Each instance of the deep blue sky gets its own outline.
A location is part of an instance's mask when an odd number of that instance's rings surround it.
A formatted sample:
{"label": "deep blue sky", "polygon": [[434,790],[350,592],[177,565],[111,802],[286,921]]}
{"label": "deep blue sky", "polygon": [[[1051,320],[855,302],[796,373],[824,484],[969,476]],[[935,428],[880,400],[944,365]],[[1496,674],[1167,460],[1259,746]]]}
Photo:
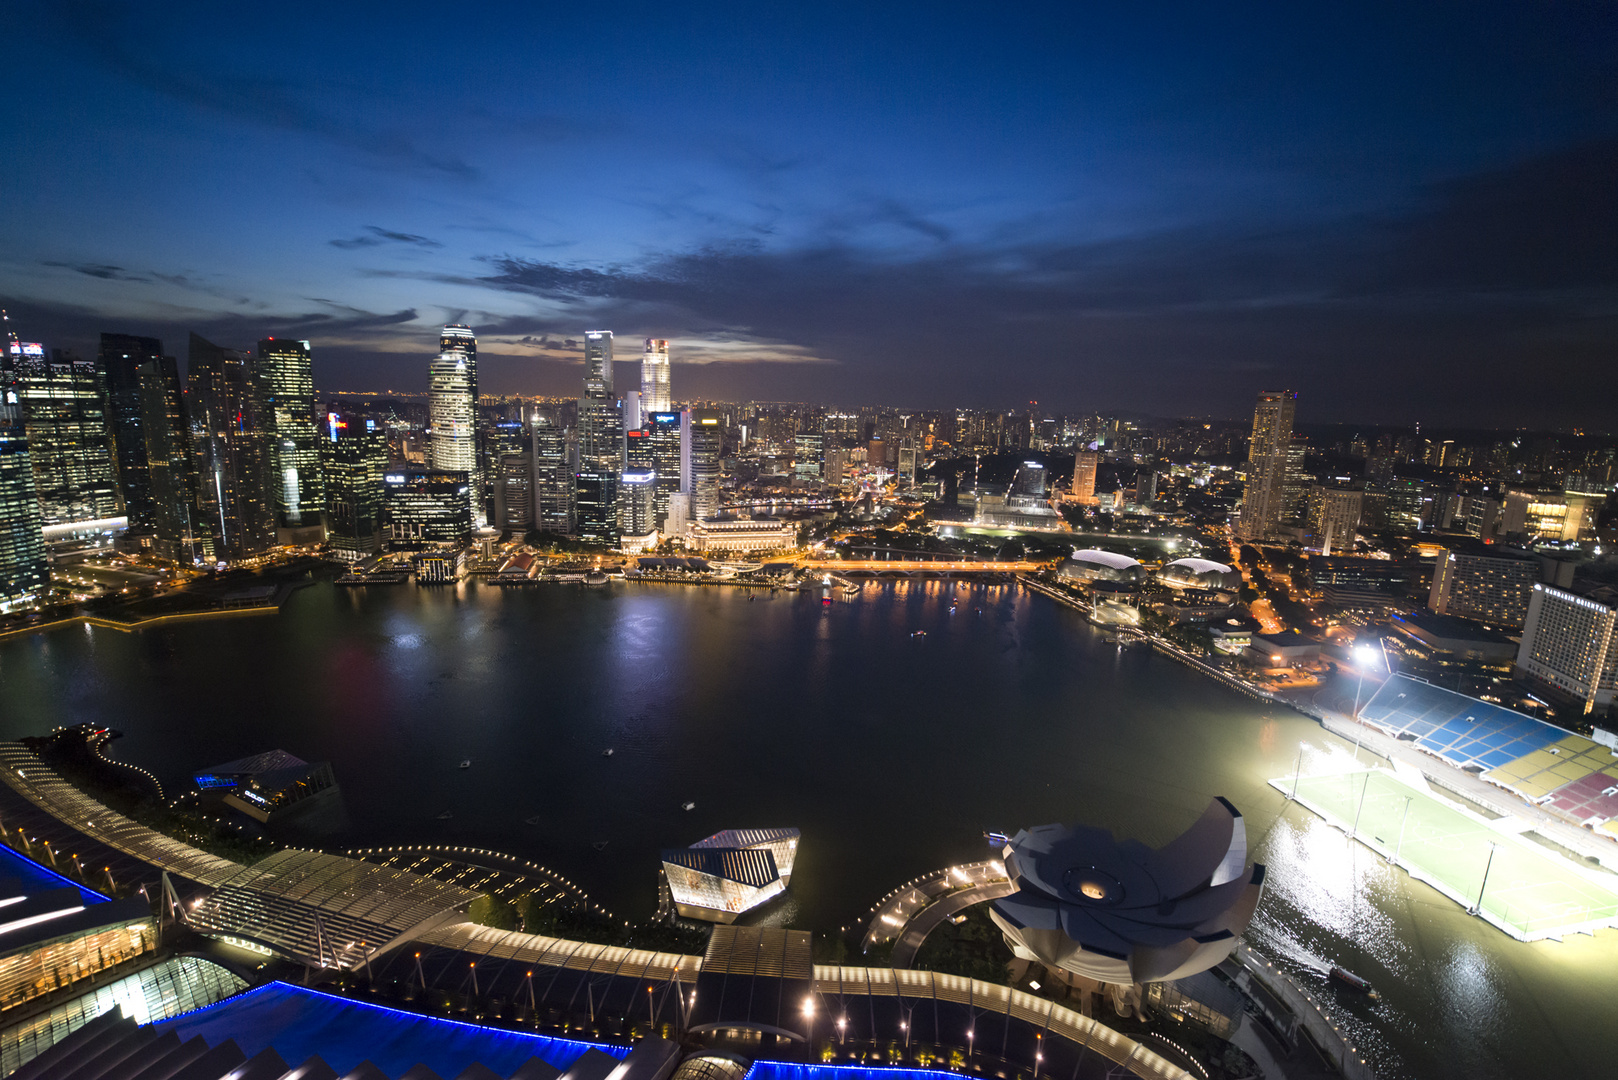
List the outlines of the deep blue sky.
{"label": "deep blue sky", "polygon": [[1035,398],[1059,408],[1240,415],[1260,388],[1300,389],[1300,420],[1618,426],[1618,6],[1605,3],[1041,5],[318,4],[54,3],[8,14],[9,75],[0,114],[8,165],[0,182],[0,293],[21,335],[90,352],[99,330],[157,333],[178,350],[188,328],[235,346],[272,334],[312,338],[321,389],[422,389],[438,323],[464,320],[478,328],[487,391],[577,393],[582,330],[613,328],[629,360],[645,335],[674,338],[676,395],[1005,408]]}

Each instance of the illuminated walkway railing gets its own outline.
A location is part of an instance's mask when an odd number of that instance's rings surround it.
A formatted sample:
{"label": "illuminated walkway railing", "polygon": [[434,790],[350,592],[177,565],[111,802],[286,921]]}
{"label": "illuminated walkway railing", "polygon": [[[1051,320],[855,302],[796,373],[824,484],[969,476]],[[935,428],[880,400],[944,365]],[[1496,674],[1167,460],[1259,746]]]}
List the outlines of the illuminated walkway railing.
{"label": "illuminated walkway railing", "polygon": [[881,996],[947,1002],[1021,1021],[1038,1029],[1042,1037],[1064,1038],[1130,1070],[1134,1074],[1156,1080],[1192,1080],[1190,1074],[1133,1040],[1099,1022],[1055,1002],[1002,985],[931,971],[814,965],[813,991],[824,999],[836,997],[847,1010],[849,996]]}

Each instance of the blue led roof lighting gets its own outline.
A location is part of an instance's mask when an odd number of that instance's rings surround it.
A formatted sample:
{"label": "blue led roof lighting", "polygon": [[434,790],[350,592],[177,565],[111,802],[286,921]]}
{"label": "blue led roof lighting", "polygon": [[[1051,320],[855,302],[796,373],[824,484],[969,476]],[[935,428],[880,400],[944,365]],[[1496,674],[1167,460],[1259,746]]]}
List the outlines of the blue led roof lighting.
{"label": "blue led roof lighting", "polygon": [[518,1032],[425,1015],[278,982],[274,982],[153,1026],[160,1030],[173,1030],[184,1040],[201,1034],[212,1046],[231,1037],[249,1057],[271,1046],[291,1065],[317,1054],[342,1076],[367,1059],[389,1076],[398,1076],[420,1062],[442,1076],[457,1076],[476,1061],[505,1076],[535,1056],[564,1071],[588,1050],[595,1049],[621,1059],[629,1053],[628,1047]]}
{"label": "blue led roof lighting", "polygon": [[0,880],[11,879],[21,882],[23,895],[57,888],[68,887],[77,889],[86,904],[105,902],[111,898],[88,888],[48,867],[4,845],[0,845]]}

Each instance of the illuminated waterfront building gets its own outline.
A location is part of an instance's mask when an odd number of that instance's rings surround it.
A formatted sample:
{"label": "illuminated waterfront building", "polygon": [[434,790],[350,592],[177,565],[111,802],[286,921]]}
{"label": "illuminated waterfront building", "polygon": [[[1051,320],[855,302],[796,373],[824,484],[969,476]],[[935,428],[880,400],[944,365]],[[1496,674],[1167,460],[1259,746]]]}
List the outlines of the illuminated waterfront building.
{"label": "illuminated waterfront building", "polygon": [[1585,714],[1612,705],[1618,685],[1618,641],[1614,640],[1618,622],[1618,611],[1594,600],[1543,584],[1534,585],[1515,662],[1517,669],[1561,695],[1581,703]]}
{"label": "illuminated waterfront building", "polygon": [[578,402],[579,443],[574,505],[575,533],[580,539],[613,547],[617,544],[617,491],[624,464],[624,434],[621,408],[614,395],[613,376],[613,336],[611,331],[588,331],[585,336],[586,364],[583,395]]}
{"label": "illuminated waterfront building", "polygon": [[670,393],[670,369],[669,344],[667,340],[647,338],[645,342],[641,373],[641,397],[640,406],[643,414],[673,411]]}
{"label": "illuminated waterfront building", "polygon": [[202,517],[213,534],[215,558],[233,560],[266,552],[275,540],[265,389],[252,358],[240,350],[219,347],[192,333],[190,337],[187,383],[188,418],[192,429],[192,450],[196,456]]}
{"label": "illuminated waterfront building", "polygon": [[1191,589],[1233,591],[1241,588],[1242,580],[1240,572],[1229,565],[1198,558],[1183,558],[1166,563],[1157,573],[1155,578],[1159,583],[1177,589]]}
{"label": "illuminated waterfront building", "polygon": [[1216,797],[1193,827],[1156,851],[1134,841],[1120,841],[1104,828],[1050,825],[1019,831],[1002,850],[1005,866],[1016,892],[993,902],[990,914],[1015,956],[1106,984],[1127,985],[1185,978],[1213,967],[1230,955],[1255,912],[1262,890],[1263,864],[1248,865],[1244,818],[1227,800]]}
{"label": "illuminated waterfront building", "polygon": [[1435,564],[1428,604],[1433,613],[1472,619],[1494,626],[1515,629],[1523,626],[1535,585],[1541,581],[1539,561],[1527,553],[1480,545],[1476,550],[1457,548],[1440,550]]}
{"label": "illuminated waterfront building", "polygon": [[1085,549],[1075,552],[1058,567],[1058,576],[1066,578],[1075,578],[1085,581],[1138,585],[1144,580],[1145,572],[1141,564],[1132,558],[1117,553],[1093,549]]}
{"label": "illuminated waterfront building", "polygon": [[47,596],[49,582],[39,503],[36,495],[24,414],[9,367],[0,357],[0,615],[36,604]]}
{"label": "illuminated waterfront building", "polygon": [[382,545],[384,509],[384,476],[387,470],[388,452],[386,433],[371,420],[362,420],[333,413],[327,417],[329,437],[322,443],[326,496],[327,541],[332,551],[346,561],[359,561],[379,551]]}
{"label": "illuminated waterfront building", "polygon": [[1288,454],[1291,447],[1296,394],[1289,391],[1260,393],[1255,409],[1248,458],[1246,480],[1236,534],[1243,539],[1261,540],[1275,537],[1285,510]]}
{"label": "illuminated waterfront building", "polygon": [[800,834],[796,828],[724,830],[684,849],[666,849],[662,854],[662,870],[677,911],[683,917],[726,924],[782,894],[790,881]]}
{"label": "illuminated waterfront building", "polygon": [[116,474],[125,514],[132,532],[140,533],[154,527],[155,523],[146,456],[146,434],[142,426],[141,368],[164,358],[159,339],[121,334],[101,333],[98,363],[106,383],[108,424],[113,443]]}
{"label": "illuminated waterfront building", "polygon": [[42,345],[10,339],[4,343],[26,421],[36,492],[45,526],[116,518],[121,510],[102,386],[95,363],[55,350],[48,357]]}
{"label": "illuminated waterfront building", "polygon": [[657,546],[658,536],[655,515],[655,471],[648,469],[628,469],[621,474],[617,505],[619,542],[621,549],[627,551],[642,551]]}
{"label": "illuminated waterfront building", "polygon": [[141,456],[145,469],[153,551],[159,558],[189,566],[214,560],[214,539],[208,518],[202,513],[197,466],[187,405],[175,357],[157,355],[143,364],[137,374],[141,410],[135,430],[143,434],[145,446]]}
{"label": "illuminated waterfront building", "polygon": [[769,519],[727,519],[702,520],[690,522],[686,531],[687,545],[692,550],[707,554],[746,555],[788,550],[797,547],[798,527],[794,522]]}
{"label": "illuminated waterfront building", "polygon": [[[476,487],[478,471],[476,437],[477,368],[475,336],[467,326],[447,325],[442,329],[440,354],[429,364],[429,464],[436,470],[466,473],[470,482]],[[481,497],[473,497],[473,506],[481,506]]]}
{"label": "illuminated waterfront building", "polygon": [[395,550],[420,550],[443,544],[463,544],[470,538],[473,527],[469,476],[464,472],[411,467],[389,470],[383,475],[388,547]]}
{"label": "illuminated waterfront building", "polygon": [[572,534],[574,530],[574,513],[575,478],[568,460],[567,432],[548,413],[538,413],[531,424],[534,510],[535,525],[539,530],[563,536]]}
{"label": "illuminated waterfront building", "polygon": [[681,461],[682,493],[690,496],[689,513],[691,522],[705,521],[717,515],[720,501],[720,457],[722,445],[721,415],[714,410],[688,409],[681,413]]}
{"label": "illuminated waterfront building", "polygon": [[319,524],[325,502],[321,469],[320,439],[315,424],[311,353],[308,340],[265,338],[258,343],[258,365],[265,383],[277,525],[285,529]]}

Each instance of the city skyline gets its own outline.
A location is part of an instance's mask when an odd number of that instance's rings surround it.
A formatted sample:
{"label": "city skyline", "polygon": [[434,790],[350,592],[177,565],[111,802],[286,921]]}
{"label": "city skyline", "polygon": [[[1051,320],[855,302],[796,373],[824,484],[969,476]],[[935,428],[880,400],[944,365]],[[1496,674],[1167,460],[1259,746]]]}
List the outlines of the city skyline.
{"label": "city skyline", "polygon": [[[438,323],[468,322],[483,334],[482,384],[495,393],[565,394],[578,377],[581,327],[666,339],[692,398],[862,401],[1008,408],[1033,398],[1060,408],[1240,416],[1251,383],[1294,386],[1329,420],[1612,429],[1614,254],[1615,122],[1602,88],[1612,82],[1612,9],[1335,13],[1295,9],[1112,15],[1035,11],[1001,26],[959,7],[922,21],[902,8],[743,20],[648,10],[605,26],[582,14],[454,13],[374,25],[363,13],[322,12],[323,34],[304,34],[308,12],[160,14],[137,20],[118,7],[41,6],[21,13],[17,28],[58,77],[28,82],[0,113],[9,144],[40,166],[18,172],[0,220],[12,242],[0,270],[0,294],[33,339],[89,355],[100,331],[176,339],[188,331],[244,349],[265,336],[315,340],[331,387],[424,390],[417,346]],[[538,50],[549,56],[592,54],[601,77],[572,85],[517,57]],[[393,62],[431,38],[440,62],[418,71]],[[627,75],[649,49],[661,56],[656,90]],[[491,72],[468,86],[446,73]]]}

